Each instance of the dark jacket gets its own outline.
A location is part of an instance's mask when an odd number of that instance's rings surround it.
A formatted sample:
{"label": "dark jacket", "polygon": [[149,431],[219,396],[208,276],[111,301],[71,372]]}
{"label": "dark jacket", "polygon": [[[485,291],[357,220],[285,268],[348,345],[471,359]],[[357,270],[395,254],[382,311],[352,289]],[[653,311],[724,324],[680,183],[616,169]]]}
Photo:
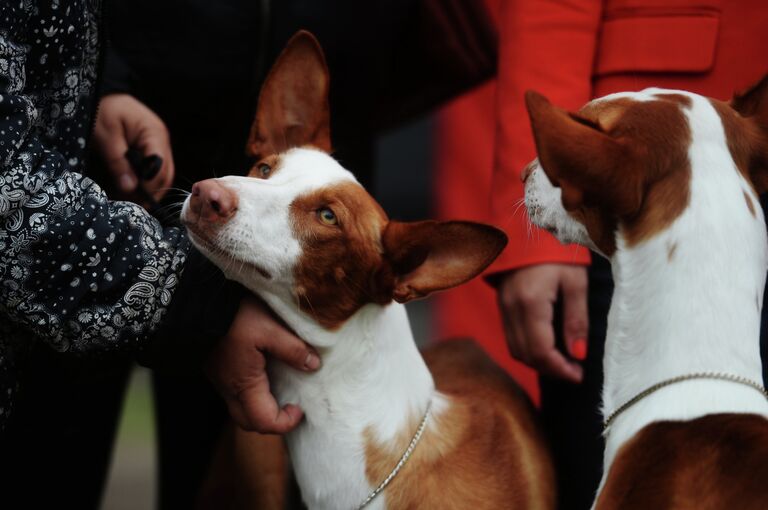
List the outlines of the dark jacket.
{"label": "dark jacket", "polygon": [[219,0],[210,3],[197,0],[112,0],[109,4],[108,20],[112,48],[121,62],[107,69],[106,92],[129,92],[158,113],[170,130],[179,178],[176,186],[185,187],[202,178],[243,172],[245,143],[262,79],[290,37],[301,28],[316,34],[325,52],[331,77],[330,100],[334,156],[371,190],[375,137],[387,128],[403,123],[488,77],[495,71],[495,41],[490,24],[477,10],[466,7],[475,0]]}
{"label": "dark jacket", "polygon": [[378,87],[374,74],[380,68],[382,52],[389,48],[387,40],[377,40],[375,36],[384,24],[384,17],[378,17],[375,26],[366,26],[358,21],[371,7],[382,3],[345,0],[218,0],[214,3],[192,0],[111,0],[106,17],[110,46],[103,92],[128,92],[159,114],[169,129],[177,172],[176,187],[186,188],[202,178],[247,172],[244,150],[262,79],[290,36],[301,28],[310,30],[318,36],[327,56],[331,74],[332,133],[336,157],[367,185],[372,171],[373,161],[375,93]]}
{"label": "dark jacket", "polygon": [[[183,232],[176,228],[164,228],[140,207],[129,202],[112,202],[92,179],[85,176],[87,147],[95,112],[101,41],[99,33],[100,17],[98,0],[1,2],[0,8],[0,277],[0,429],[6,422],[16,389],[14,370],[23,365],[33,343],[42,340],[56,350],[84,354],[133,351],[150,345],[148,338],[160,325],[170,308],[178,323],[185,322],[185,333],[200,332],[199,339],[224,332],[240,298],[219,277],[206,286],[206,294],[177,299],[181,287],[192,287],[201,275],[182,275],[192,247]],[[212,268],[200,265],[195,267],[211,279]],[[214,322],[209,316],[222,318]]]}

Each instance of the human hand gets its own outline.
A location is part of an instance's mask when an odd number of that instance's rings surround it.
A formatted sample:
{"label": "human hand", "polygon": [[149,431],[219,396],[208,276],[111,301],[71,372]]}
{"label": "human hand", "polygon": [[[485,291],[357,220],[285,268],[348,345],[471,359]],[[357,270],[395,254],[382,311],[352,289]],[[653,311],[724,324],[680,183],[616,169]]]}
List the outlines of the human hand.
{"label": "human hand", "polygon": [[561,290],[563,301],[563,332],[566,348],[573,358],[580,360],[586,359],[588,325],[587,302],[588,281],[586,268],[582,266],[561,264],[540,264],[515,270],[503,276],[499,286],[497,296],[508,346],[512,356],[545,374],[577,383],[582,380],[583,372],[579,364],[567,359],[555,346],[555,333],[553,325],[554,305]]}
{"label": "human hand", "polygon": [[[110,94],[101,99],[93,135],[94,142],[114,182],[115,186],[123,196],[145,206],[149,206],[147,198],[138,193],[140,185],[153,200],[158,201],[165,195],[174,178],[174,165],[168,130],[162,120],[150,109],[131,95],[125,94]],[[155,155],[162,158],[162,165],[158,173],[148,181],[140,184],[126,156],[129,148],[137,149],[143,157]]]}
{"label": "human hand", "polygon": [[287,404],[281,408],[271,393],[267,374],[265,352],[270,354],[296,369],[307,372],[318,370],[321,361],[313,349],[289,331],[273,317],[265,305],[254,296],[249,295],[243,299],[227,334],[219,341],[209,357],[206,369],[208,376],[225,400],[232,418],[241,428],[266,433],[285,433],[296,427],[302,419],[303,413],[297,405]]}

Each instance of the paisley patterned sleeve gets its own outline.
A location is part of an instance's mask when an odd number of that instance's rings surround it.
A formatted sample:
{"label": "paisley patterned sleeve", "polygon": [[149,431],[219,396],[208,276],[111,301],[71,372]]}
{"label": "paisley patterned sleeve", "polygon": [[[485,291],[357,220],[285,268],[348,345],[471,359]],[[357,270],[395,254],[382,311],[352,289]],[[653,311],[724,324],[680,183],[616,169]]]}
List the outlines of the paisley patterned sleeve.
{"label": "paisley patterned sleeve", "polygon": [[110,202],[97,184],[74,170],[77,165],[43,143],[40,134],[44,129],[38,121],[40,110],[35,94],[25,92],[27,51],[24,45],[16,45],[0,29],[0,277],[0,313],[4,322],[9,320],[47,342],[57,350],[92,351],[136,348],[158,327],[174,295],[190,245],[183,233],[174,228],[164,228],[140,207],[129,202]]}

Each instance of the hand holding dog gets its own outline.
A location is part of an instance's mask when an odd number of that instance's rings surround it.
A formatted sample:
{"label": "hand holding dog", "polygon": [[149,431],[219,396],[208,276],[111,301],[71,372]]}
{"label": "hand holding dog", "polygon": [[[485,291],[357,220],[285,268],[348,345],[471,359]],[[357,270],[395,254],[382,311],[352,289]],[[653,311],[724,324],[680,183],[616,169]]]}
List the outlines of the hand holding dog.
{"label": "hand holding dog", "polygon": [[209,377],[225,400],[233,420],[243,429],[267,433],[283,434],[295,428],[302,419],[303,413],[298,406],[291,404],[280,407],[271,393],[267,374],[265,353],[269,353],[283,362],[301,371],[314,371],[320,367],[320,359],[312,348],[290,332],[272,316],[264,304],[252,295],[243,299],[227,335],[218,342],[208,360],[207,371]]}
{"label": "hand holding dog", "polygon": [[135,148],[144,156],[158,155],[162,160],[162,166],[157,174],[142,185],[147,193],[156,201],[163,197],[174,180],[174,165],[168,130],[163,122],[152,110],[129,94],[112,94],[102,97],[93,134],[93,139],[114,181],[114,185],[124,196],[146,206],[141,198],[136,194],[139,183],[135,172],[125,155],[129,148]]}
{"label": "hand holding dog", "polygon": [[583,373],[581,365],[567,359],[555,346],[555,333],[553,325],[554,305],[558,297],[558,292],[562,290],[563,306],[563,333],[567,349],[575,359],[586,358],[586,341],[588,330],[587,297],[587,270],[583,266],[559,264],[540,264],[516,270],[505,275],[498,288],[498,300],[509,350],[512,356],[545,374],[577,383],[582,380]]}

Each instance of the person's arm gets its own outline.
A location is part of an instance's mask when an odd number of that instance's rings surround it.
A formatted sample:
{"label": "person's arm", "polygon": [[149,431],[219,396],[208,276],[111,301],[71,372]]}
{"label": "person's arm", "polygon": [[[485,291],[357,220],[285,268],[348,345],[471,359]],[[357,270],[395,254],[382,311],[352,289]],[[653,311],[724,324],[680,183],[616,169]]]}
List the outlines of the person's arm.
{"label": "person's arm", "polygon": [[588,251],[579,247],[561,245],[554,237],[530,224],[524,207],[518,206],[524,195],[520,172],[536,155],[523,98],[525,90],[533,89],[545,94],[558,104],[576,109],[591,99],[591,77],[602,6],[599,0],[583,2],[551,0],[509,0],[502,2],[500,29],[500,55],[497,100],[497,138],[491,203],[494,223],[503,227],[510,239],[508,246],[489,271],[489,279],[496,284],[507,339],[512,355],[544,373],[575,381],[581,380],[581,367],[567,360],[555,347],[555,334],[552,324],[554,304],[560,294],[563,300],[565,342],[572,355],[578,358],[584,355],[588,323],[586,302]]}
{"label": "person's arm", "polygon": [[[298,369],[309,371],[318,368],[320,362],[313,350],[247,299],[222,299],[216,291],[200,292],[195,299],[178,300],[180,283],[201,280],[203,271],[184,271],[191,245],[183,232],[175,228],[165,229],[140,206],[126,202],[111,202],[95,182],[75,170],[83,163],[56,150],[50,131],[57,126],[52,122],[40,124],[38,98],[58,91],[27,90],[27,83],[37,83],[27,71],[39,76],[51,71],[39,60],[29,61],[30,48],[14,39],[30,34],[28,12],[13,4],[0,4],[0,275],[0,313],[5,326],[23,329],[56,349],[81,354],[140,349],[149,345],[148,339],[163,321],[166,328],[185,323],[189,332],[213,326],[209,336],[223,335],[219,342],[212,342],[209,360],[221,359],[216,352],[229,353],[224,363],[214,363],[212,377],[227,400],[236,399],[241,409],[230,408],[242,425],[266,432],[283,432],[296,425],[302,416],[296,406],[279,409],[269,391],[263,364],[265,350]],[[65,56],[75,62],[87,62],[94,54],[77,45],[77,37],[70,42]],[[65,106],[64,112],[75,112],[86,123],[78,98]],[[196,339],[190,334],[182,348],[194,349]],[[163,320],[172,302],[175,321]],[[6,368],[4,349],[0,354],[0,373]],[[0,422],[1,428],[9,411],[4,407]],[[58,136],[66,138],[68,129],[62,129]],[[210,316],[195,312],[204,309]]]}
{"label": "person's arm", "polygon": [[[143,344],[161,322],[178,286],[190,246],[182,232],[174,228],[165,229],[139,206],[125,202],[111,202],[93,181],[74,170],[80,163],[66,160],[64,155],[44,143],[39,134],[48,126],[38,126],[37,96],[26,89],[28,82],[27,70],[39,63],[27,61],[28,50],[7,35],[19,32],[26,22],[16,10],[8,7],[0,20],[0,56],[5,65],[0,70],[0,236],[0,272],[4,276],[0,290],[0,305],[4,318],[32,332],[58,350],[87,351],[134,349]],[[229,303],[231,317],[237,306]]]}

